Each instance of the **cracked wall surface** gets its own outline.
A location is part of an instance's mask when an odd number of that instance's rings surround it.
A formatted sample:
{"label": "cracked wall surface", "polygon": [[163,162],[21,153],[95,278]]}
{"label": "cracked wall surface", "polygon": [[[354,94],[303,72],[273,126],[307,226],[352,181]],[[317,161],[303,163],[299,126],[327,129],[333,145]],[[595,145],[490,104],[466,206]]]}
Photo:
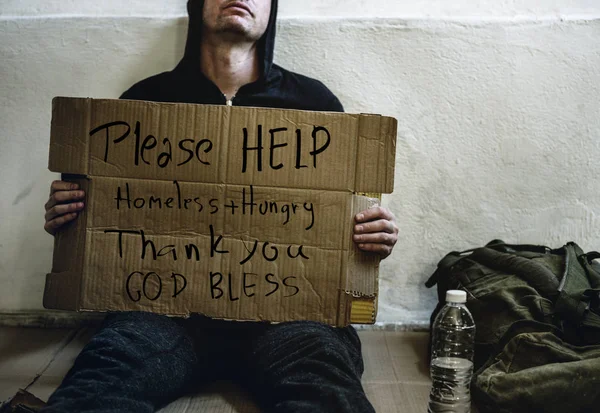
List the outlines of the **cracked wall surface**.
{"label": "cracked wall surface", "polygon": [[[395,193],[384,197],[384,204],[396,214],[401,235],[393,255],[381,264],[379,322],[426,323],[435,302],[435,293],[422,285],[446,251],[476,247],[498,237],[510,243],[540,243],[556,247],[573,240],[587,250],[600,249],[600,45],[600,7],[596,1],[549,1],[542,7],[533,2],[481,2],[476,6],[454,1],[452,6],[438,2],[361,2],[361,7],[338,1],[283,2],[275,60],[286,68],[319,78],[337,94],[348,112],[379,113],[396,117],[399,121]],[[55,95],[114,98],[139,79],[174,67],[183,52],[186,30],[183,7],[167,1],[132,1],[125,10],[122,2],[28,1],[5,1],[0,7],[0,141],[0,172],[4,183],[0,206],[0,312],[41,309],[45,273],[51,268],[52,239],[43,230],[43,209],[54,174],[47,172],[50,102]]]}

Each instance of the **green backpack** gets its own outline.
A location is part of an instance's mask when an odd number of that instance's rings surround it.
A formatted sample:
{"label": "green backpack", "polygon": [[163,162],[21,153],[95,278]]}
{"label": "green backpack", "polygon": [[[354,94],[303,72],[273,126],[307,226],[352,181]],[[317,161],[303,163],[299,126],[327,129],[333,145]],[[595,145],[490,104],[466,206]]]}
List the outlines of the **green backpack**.
{"label": "green backpack", "polygon": [[600,257],[598,252],[585,253],[573,242],[558,249],[529,245],[508,245],[496,239],[484,247],[461,252],[451,252],[440,261],[437,269],[427,282],[426,287],[437,285],[439,302],[431,318],[431,324],[444,303],[445,292],[450,289],[461,289],[467,292],[467,305],[474,318],[476,325],[474,372],[471,388],[473,402],[480,412],[504,412],[508,413],[533,412],[563,413],[600,412],[600,266],[593,261]]}

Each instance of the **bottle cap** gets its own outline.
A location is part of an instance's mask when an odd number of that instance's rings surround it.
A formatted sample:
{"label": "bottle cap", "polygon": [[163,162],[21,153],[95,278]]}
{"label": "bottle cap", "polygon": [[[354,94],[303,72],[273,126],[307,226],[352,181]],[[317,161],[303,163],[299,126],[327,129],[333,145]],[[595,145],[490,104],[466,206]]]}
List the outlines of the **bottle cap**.
{"label": "bottle cap", "polygon": [[446,293],[446,302],[453,303],[466,303],[467,299],[467,296],[465,291],[459,290],[448,290]]}

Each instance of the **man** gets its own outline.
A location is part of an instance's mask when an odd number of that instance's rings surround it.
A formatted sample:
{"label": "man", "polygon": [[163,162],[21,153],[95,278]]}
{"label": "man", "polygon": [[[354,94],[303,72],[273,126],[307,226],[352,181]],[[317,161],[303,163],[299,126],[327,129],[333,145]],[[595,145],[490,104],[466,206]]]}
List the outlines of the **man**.
{"label": "man", "polygon": [[[196,388],[217,379],[231,379],[247,389],[266,412],[374,412],[361,387],[363,367],[359,337],[352,327],[338,329],[314,322],[297,322],[277,324],[220,321],[197,316],[184,320],[147,313],[128,312],[108,315],[101,328],[82,351],[58,390],[52,395],[44,412],[152,412],[181,395],[192,386]],[[121,98],[156,101],[255,106],[326,111],[343,111],[342,104],[321,82],[285,70],[272,62],[277,8],[277,0],[188,0],[189,32],[184,58],[175,69],[139,82],[123,94]],[[361,249],[387,257],[397,240],[398,231],[392,214],[384,208],[372,208],[357,215],[354,238]],[[84,207],[84,193],[69,183],[57,181],[52,184],[50,199],[46,205],[46,230],[52,234],[74,219]]]}

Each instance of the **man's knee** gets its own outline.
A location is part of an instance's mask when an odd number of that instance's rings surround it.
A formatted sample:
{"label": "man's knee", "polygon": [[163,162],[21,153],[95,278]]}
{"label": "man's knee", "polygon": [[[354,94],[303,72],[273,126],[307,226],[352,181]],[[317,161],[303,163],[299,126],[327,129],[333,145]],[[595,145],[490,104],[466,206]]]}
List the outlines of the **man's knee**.
{"label": "man's knee", "polygon": [[337,361],[350,364],[360,372],[362,372],[362,358],[360,350],[360,342],[354,331],[346,331],[320,323],[303,321],[284,323],[271,326],[261,340],[258,348],[267,358],[276,357],[318,359],[325,362],[333,362]]}
{"label": "man's knee", "polygon": [[[360,377],[362,373],[362,359],[358,337],[353,329],[340,329],[313,322],[290,322],[269,327],[260,338],[260,345],[256,347],[255,358],[251,361],[252,373],[249,384],[260,402],[266,406],[271,406],[274,411],[353,411],[354,407],[369,406],[361,386]],[[299,387],[303,389],[302,395],[298,391]],[[373,411],[366,408],[358,411]]]}
{"label": "man's knee", "polygon": [[128,354],[132,357],[144,359],[156,353],[172,354],[181,357],[188,358],[192,363],[193,349],[193,343],[184,330],[175,320],[165,316],[151,313],[139,312],[110,313],[106,318],[100,330],[94,338],[89,343],[95,349],[109,348],[112,352]]}
{"label": "man's knee", "polygon": [[[147,392],[154,392],[159,396],[176,391],[193,373],[197,360],[192,341],[181,326],[167,317],[154,314],[129,312],[109,315],[101,328],[85,347],[76,360],[71,375],[78,374],[87,377],[88,373],[95,369],[94,377],[102,377],[100,381],[105,384],[118,383],[128,388],[142,389]],[[163,379],[168,377],[167,384]]]}
{"label": "man's knee", "polygon": [[177,323],[165,317],[153,314],[132,312],[111,314],[107,316],[103,325],[81,352],[60,387],[49,401],[52,411],[81,411],[83,405],[89,407],[96,406],[104,412],[107,405],[117,406],[128,411],[154,411],[156,406],[170,399],[180,393],[192,375],[196,358],[191,341]]}

